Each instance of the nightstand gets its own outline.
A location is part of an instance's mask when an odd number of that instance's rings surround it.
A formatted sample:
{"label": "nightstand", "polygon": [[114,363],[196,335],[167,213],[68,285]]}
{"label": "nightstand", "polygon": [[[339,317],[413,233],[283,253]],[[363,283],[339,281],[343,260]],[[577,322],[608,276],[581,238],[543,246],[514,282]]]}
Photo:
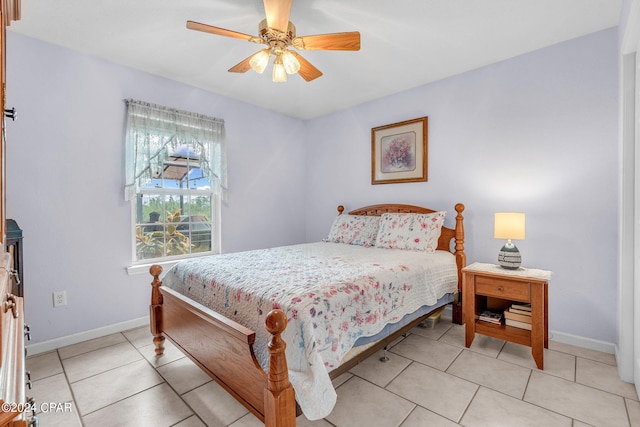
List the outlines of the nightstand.
{"label": "nightstand", "polygon": [[[528,346],[532,348],[532,355],[538,368],[544,369],[543,350],[548,347],[548,282],[551,276],[551,271],[522,268],[515,270],[508,270],[494,264],[474,263],[462,269],[463,303],[463,313],[465,325],[465,346],[470,348],[476,333]],[[513,302],[531,304],[531,330],[505,325],[503,320],[501,324],[495,324],[477,319],[478,315],[486,310],[500,313],[509,308]]]}

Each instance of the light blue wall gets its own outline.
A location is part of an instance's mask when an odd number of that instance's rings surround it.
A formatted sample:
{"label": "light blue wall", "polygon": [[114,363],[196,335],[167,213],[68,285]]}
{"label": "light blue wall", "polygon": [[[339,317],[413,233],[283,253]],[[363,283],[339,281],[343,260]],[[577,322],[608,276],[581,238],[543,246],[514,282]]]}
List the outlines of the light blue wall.
{"label": "light blue wall", "polygon": [[[229,143],[230,198],[223,210],[223,249],[231,251],[318,240],[327,233],[338,203],[352,208],[375,203],[411,203],[449,210],[451,224],[455,202],[466,203],[466,242],[469,261],[493,262],[502,242],[492,238],[493,212],[518,209],[527,213],[527,240],[518,243],[526,266],[554,270],[550,291],[550,329],[607,342],[616,342],[617,146],[617,31],[613,28],[317,119],[299,121],[206,92],[10,33],[8,39],[8,103],[19,110],[19,120],[8,125],[7,215],[16,219],[24,230],[27,319],[38,342],[143,316],[147,313],[149,288],[147,275],[128,277],[123,269],[131,260],[130,208],[122,199],[122,142],[123,98],[134,98],[225,118]],[[425,183],[370,185],[370,128],[429,115],[429,181]],[[52,309],[51,292],[66,288],[70,305]]]}
{"label": "light blue wall", "polygon": [[[18,110],[19,119],[7,124],[7,216],[15,219],[24,231],[24,272],[26,317],[32,328],[33,342],[40,342],[148,315],[150,275],[127,276],[124,268],[132,263],[131,206],[123,200],[123,120],[125,116],[124,98],[133,98],[225,119],[228,144],[229,198],[222,210],[222,248],[226,252],[303,242],[304,238],[304,186],[305,146],[300,141],[302,122],[201,90],[14,34],[8,33],[8,104]],[[56,290],[67,290],[69,303],[66,307],[52,308],[52,292]]]}
{"label": "light blue wall", "polygon": [[[617,252],[618,99],[617,29],[610,29],[498,63],[311,121],[306,124],[308,143],[307,227],[309,240],[317,240],[326,233],[335,214],[333,207],[344,203],[348,209],[370,204],[392,202],[415,204],[449,210],[448,224],[453,224],[455,202],[466,204],[466,250],[469,262],[495,262],[503,242],[493,238],[493,213],[500,211],[521,211],[526,213],[526,240],[515,242],[522,254],[524,266],[553,270],[549,293],[550,329],[612,343],[617,341]],[[371,128],[422,116],[429,116],[429,170],[427,183],[371,185]]]}

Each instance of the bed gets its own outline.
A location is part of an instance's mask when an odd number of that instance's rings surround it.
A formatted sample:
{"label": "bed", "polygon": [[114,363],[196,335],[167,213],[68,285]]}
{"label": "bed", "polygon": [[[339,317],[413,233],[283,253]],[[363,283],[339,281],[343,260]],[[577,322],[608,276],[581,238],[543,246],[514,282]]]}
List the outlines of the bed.
{"label": "bed", "polygon": [[[411,205],[386,204],[369,206],[345,213],[340,205],[328,241],[187,260],[179,263],[160,279],[162,268],[156,264],[149,269],[153,277],[150,319],[156,354],[162,355],[166,337],[245,407],[268,426],[293,426],[300,407],[310,420],[324,417],[335,402],[335,392],[330,381],[359,363],[420,323],[434,310],[451,303],[454,322],[461,323],[461,270],[465,265],[463,215],[464,205],[457,203],[454,229],[443,226],[444,214],[440,211]],[[397,241],[392,239],[393,230],[382,238],[382,230],[389,231],[399,218],[428,218],[423,228],[438,222],[436,239],[422,239],[418,244],[432,246],[430,251],[392,249],[397,247]],[[349,243],[331,237],[340,220],[343,228],[353,226],[354,220],[366,223],[376,222],[380,234],[374,243],[364,237],[367,233],[352,233]],[[421,240],[410,236],[409,246]]]}

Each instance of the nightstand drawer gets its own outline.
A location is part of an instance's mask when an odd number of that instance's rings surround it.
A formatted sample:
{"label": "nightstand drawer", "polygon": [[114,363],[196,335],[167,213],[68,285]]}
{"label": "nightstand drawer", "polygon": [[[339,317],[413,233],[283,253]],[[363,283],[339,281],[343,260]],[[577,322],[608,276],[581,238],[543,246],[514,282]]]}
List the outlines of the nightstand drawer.
{"label": "nightstand drawer", "polygon": [[530,284],[526,282],[519,282],[511,280],[498,278],[492,278],[481,276],[475,276],[475,293],[477,294],[499,298],[524,302],[530,302]]}

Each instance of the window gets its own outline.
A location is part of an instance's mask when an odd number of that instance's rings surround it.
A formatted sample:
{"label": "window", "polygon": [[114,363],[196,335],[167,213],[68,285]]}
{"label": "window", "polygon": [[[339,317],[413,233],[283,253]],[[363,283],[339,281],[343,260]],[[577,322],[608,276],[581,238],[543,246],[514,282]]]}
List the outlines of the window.
{"label": "window", "polygon": [[144,262],[180,258],[198,254],[219,252],[219,207],[226,194],[226,159],[224,141],[224,121],[209,117],[127,99],[126,158],[126,174],[125,199],[132,202],[134,262]]}

